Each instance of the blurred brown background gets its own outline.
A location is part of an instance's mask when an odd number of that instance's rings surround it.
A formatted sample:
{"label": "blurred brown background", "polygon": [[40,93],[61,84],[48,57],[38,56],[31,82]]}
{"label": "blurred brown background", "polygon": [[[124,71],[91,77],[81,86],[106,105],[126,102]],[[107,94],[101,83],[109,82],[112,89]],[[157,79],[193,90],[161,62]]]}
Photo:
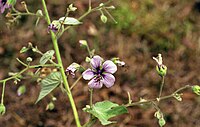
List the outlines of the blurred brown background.
{"label": "blurred brown background", "polygon": [[[140,97],[149,98],[155,98],[158,94],[161,81],[155,70],[155,63],[152,59],[153,56],[157,56],[158,53],[162,53],[164,59],[164,63],[168,68],[168,73],[166,77],[163,95],[167,95],[179,88],[188,84],[200,84],[200,77],[199,73],[200,69],[200,21],[200,2],[196,0],[116,0],[111,3],[116,6],[115,10],[110,11],[118,22],[116,25],[110,18],[106,24],[100,22],[100,12],[93,13],[83,20],[84,24],[70,29],[59,39],[59,44],[65,68],[73,62],[76,62],[85,65],[84,59],[87,55],[87,51],[79,46],[78,42],[81,38],[87,40],[91,48],[95,48],[97,53],[106,59],[117,56],[125,61],[127,66],[123,68],[119,68],[115,75],[116,81],[115,85],[110,89],[103,88],[99,90],[95,90],[94,98],[94,102],[108,100],[122,104],[128,101],[126,92],[130,91],[133,101],[138,101]],[[44,99],[36,105],[34,104],[39,93],[40,87],[34,80],[28,79],[21,82],[16,85],[12,82],[7,82],[5,97],[5,104],[7,111],[5,115],[0,117],[0,127],[75,127],[72,112],[67,97],[59,89],[54,91],[54,96],[58,98],[55,104],[55,109],[51,111],[45,111],[46,106],[50,100],[49,96]],[[24,60],[30,55],[34,60],[33,63],[37,64],[40,56],[31,52],[24,54],[20,54],[19,51],[23,46],[27,46],[28,42],[31,42],[44,52],[53,48],[50,36],[47,32],[47,25],[43,18],[36,28],[35,25],[36,17],[28,17],[22,16],[19,22],[10,25],[13,25],[9,30],[5,24],[8,20],[3,13],[0,17],[0,79],[6,78],[9,72],[19,72],[23,67],[14,59],[17,57]],[[160,107],[164,114],[167,122],[166,127],[200,127],[200,99],[189,90],[184,92],[183,101],[179,102],[174,99],[167,100],[160,103]],[[157,121],[154,117],[155,108],[147,106],[136,107],[129,108],[129,113],[113,119],[119,122],[109,125],[109,127],[158,127]],[[65,14],[67,5],[73,3],[78,9],[75,13],[71,13],[70,16],[78,17],[82,14],[87,11],[88,4],[87,0],[76,1],[58,0],[60,1],[48,0],[48,8],[52,19],[57,19]],[[89,115],[83,112],[82,108],[89,103],[88,87],[86,81],[81,80],[72,92],[79,111],[81,123],[85,122],[89,119]],[[32,12],[36,12],[36,10],[42,8],[41,1],[27,0],[28,9]],[[16,91],[20,85],[26,85],[27,89],[26,93],[19,97]],[[20,3],[22,0],[18,0],[16,8],[21,11],[25,11]],[[93,0],[93,7],[106,0],[99,1]],[[76,80],[69,77],[70,83]],[[102,127],[98,122],[95,127]]]}

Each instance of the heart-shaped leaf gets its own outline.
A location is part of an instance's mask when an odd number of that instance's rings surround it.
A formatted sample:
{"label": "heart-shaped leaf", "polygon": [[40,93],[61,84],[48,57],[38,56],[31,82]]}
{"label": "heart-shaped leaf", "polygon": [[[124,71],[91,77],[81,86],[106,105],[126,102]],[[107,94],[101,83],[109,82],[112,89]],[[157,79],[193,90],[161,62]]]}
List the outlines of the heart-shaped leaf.
{"label": "heart-shaped leaf", "polygon": [[36,103],[38,102],[51,92],[59,85],[61,84],[62,80],[62,78],[60,72],[51,72],[53,73],[49,74],[46,78],[41,81],[41,90],[38,98],[36,102]]}
{"label": "heart-shaped leaf", "polygon": [[108,119],[109,119],[116,116],[126,113],[128,113],[128,111],[126,107],[124,106],[119,106],[118,104],[108,101],[105,101],[101,102],[97,102],[94,106],[93,104],[92,108],[86,109],[85,111],[93,115],[99,119],[102,125],[107,125],[113,123],[115,123],[115,121],[108,121]]}
{"label": "heart-shaped leaf", "polygon": [[50,50],[48,51],[44,54],[43,55],[40,59],[40,64],[43,65],[49,60],[52,59],[53,56],[55,52],[53,51],[55,50]]}

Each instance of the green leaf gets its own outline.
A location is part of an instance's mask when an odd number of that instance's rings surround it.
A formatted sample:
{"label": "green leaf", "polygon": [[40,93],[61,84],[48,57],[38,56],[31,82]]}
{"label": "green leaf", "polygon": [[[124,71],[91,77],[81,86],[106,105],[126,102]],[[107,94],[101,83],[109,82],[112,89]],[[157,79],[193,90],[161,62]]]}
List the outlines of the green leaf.
{"label": "green leaf", "polygon": [[51,92],[58,86],[61,84],[62,80],[62,78],[60,72],[53,72],[46,77],[46,78],[41,81],[41,90],[38,98],[36,102],[36,103],[38,102]]}
{"label": "green leaf", "polygon": [[16,4],[16,0],[9,0],[6,2],[10,5],[14,6]]}
{"label": "green leaf", "polygon": [[48,51],[44,54],[43,55],[40,60],[40,64],[44,65],[48,60],[52,59],[53,56],[55,52],[53,51],[55,50],[50,50]]}
{"label": "green leaf", "polygon": [[[66,17],[62,17],[58,20],[62,22],[64,21],[64,22],[63,24],[68,25],[78,25],[83,23],[78,20],[72,17],[68,17],[64,18]],[[64,19],[65,19],[66,20],[64,20]]]}
{"label": "green leaf", "polygon": [[89,113],[93,115],[99,119],[102,125],[107,125],[113,123],[115,123],[115,121],[108,121],[108,119],[109,119],[116,116],[126,113],[128,113],[128,111],[126,107],[124,106],[119,106],[118,104],[108,101],[104,101],[102,102],[98,102],[94,105],[93,106],[92,108],[85,110]]}

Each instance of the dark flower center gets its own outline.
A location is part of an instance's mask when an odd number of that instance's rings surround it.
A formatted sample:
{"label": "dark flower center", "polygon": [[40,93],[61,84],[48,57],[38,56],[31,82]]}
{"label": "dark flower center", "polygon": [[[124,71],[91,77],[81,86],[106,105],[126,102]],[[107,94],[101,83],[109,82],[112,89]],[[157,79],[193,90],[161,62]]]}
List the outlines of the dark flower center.
{"label": "dark flower center", "polygon": [[102,79],[102,78],[104,70],[105,69],[101,69],[99,66],[97,69],[96,67],[95,76],[96,74],[95,81],[98,82]]}
{"label": "dark flower center", "polygon": [[102,79],[101,75],[97,75],[97,77],[95,77],[95,82],[100,82],[101,78]]}
{"label": "dark flower center", "polygon": [[6,4],[7,0],[2,0],[1,2],[4,6]]}
{"label": "dark flower center", "polygon": [[96,73],[94,74],[98,75],[102,75],[102,74],[104,71],[104,69],[100,69],[100,67],[99,67],[97,68],[96,69]]}

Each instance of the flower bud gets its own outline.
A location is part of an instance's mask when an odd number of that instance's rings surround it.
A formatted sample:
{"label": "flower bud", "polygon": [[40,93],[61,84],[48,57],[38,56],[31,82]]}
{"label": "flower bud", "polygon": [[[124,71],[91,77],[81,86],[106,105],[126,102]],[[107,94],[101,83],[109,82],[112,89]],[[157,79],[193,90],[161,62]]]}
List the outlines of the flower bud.
{"label": "flower bud", "polygon": [[119,66],[125,67],[123,66],[125,66],[125,62],[120,60],[119,58],[115,57],[111,59],[113,62],[114,63]]}
{"label": "flower bud", "polygon": [[32,58],[30,57],[29,57],[25,60],[28,62],[32,62]]}
{"label": "flower bud", "polygon": [[105,7],[108,9],[115,9],[115,6],[111,5],[113,6]]}
{"label": "flower bud", "polygon": [[158,73],[161,77],[165,76],[167,72],[167,68],[163,63],[162,55],[159,53],[157,57],[153,57],[153,59],[157,62],[158,66],[157,64],[156,69]]}
{"label": "flower bud", "polygon": [[100,8],[101,7],[105,5],[102,3],[99,4]]}
{"label": "flower bud", "polygon": [[17,90],[17,95],[20,96],[26,92],[26,86],[25,85],[21,85]]}
{"label": "flower bud", "polygon": [[49,34],[50,31],[51,30],[55,33],[56,32],[60,29],[61,25],[60,21],[56,20],[55,20],[50,24],[49,25],[47,30]]}
{"label": "flower bud", "polygon": [[87,41],[85,40],[79,40],[80,46],[88,46]]}
{"label": "flower bud", "polygon": [[160,127],[163,127],[166,123],[165,119],[164,118],[160,118],[162,119],[159,119],[159,123]]}
{"label": "flower bud", "polygon": [[103,14],[102,13],[101,17],[100,17],[102,22],[105,23],[107,22],[107,17]]}
{"label": "flower bud", "polygon": [[200,95],[200,86],[196,85],[191,87],[193,88],[192,89],[195,94]]}
{"label": "flower bud", "polygon": [[40,17],[44,16],[43,15],[43,14],[42,10],[37,10],[36,14]]}
{"label": "flower bud", "polygon": [[92,58],[86,57],[85,61],[88,63],[90,63],[91,59]]}
{"label": "flower bud", "polygon": [[23,47],[20,51],[20,53],[24,53],[28,51],[30,49],[26,47]]}
{"label": "flower bud", "polygon": [[58,99],[56,97],[52,97],[52,101],[56,101]]}
{"label": "flower bud", "polygon": [[17,85],[18,83],[18,81],[16,80],[14,80],[14,84]]}
{"label": "flower bud", "polygon": [[0,104],[0,115],[4,115],[6,111],[6,107],[2,104]]}
{"label": "flower bud", "polygon": [[36,48],[32,48],[32,49],[33,52],[37,52],[37,49]]}
{"label": "flower bud", "polygon": [[70,4],[69,6],[69,10],[72,11],[76,11],[78,9],[72,5],[74,4]]}
{"label": "flower bud", "polygon": [[68,75],[72,75],[73,79],[75,77],[75,73],[78,69],[79,71],[80,65],[76,63],[72,63],[68,68],[67,66],[66,72]]}
{"label": "flower bud", "polygon": [[163,65],[157,65],[156,68],[157,73],[162,77],[166,75],[167,71],[167,67],[166,66],[162,64]]}
{"label": "flower bud", "polygon": [[33,46],[31,42],[28,43],[28,48],[32,48]]}
{"label": "flower bud", "polygon": [[54,103],[52,102],[51,102],[47,105],[46,110],[53,110],[55,107]]}

